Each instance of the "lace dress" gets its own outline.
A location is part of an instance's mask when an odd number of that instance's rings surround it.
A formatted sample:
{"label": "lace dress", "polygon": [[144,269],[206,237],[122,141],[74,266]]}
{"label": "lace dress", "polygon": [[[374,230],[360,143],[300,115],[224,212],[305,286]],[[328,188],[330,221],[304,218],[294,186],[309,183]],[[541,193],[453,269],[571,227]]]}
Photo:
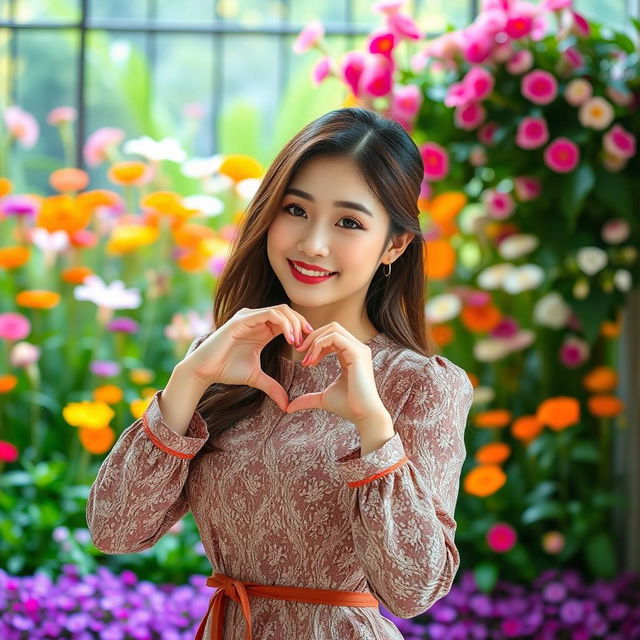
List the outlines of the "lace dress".
{"label": "lace dress", "polygon": [[[158,402],[162,390],[157,391],[144,414],[125,429],[104,461],[89,492],[86,515],[94,546],[108,554],[135,553],[151,547],[188,511],[192,512],[212,569],[243,582],[371,593],[385,608],[397,617],[410,618],[422,613],[449,591],[459,566],[454,514],[459,488],[461,468],[466,455],[464,433],[474,390],[464,370],[442,356],[425,357],[396,343],[383,332],[366,342],[371,349],[378,393],[394,422],[394,436],[376,450],[360,457],[360,437],[353,424],[325,410],[304,410],[285,415],[268,395],[257,413],[240,421],[216,440],[225,451],[192,459],[207,440],[206,422],[196,411],[184,437],[174,433],[163,421]],[[353,607],[299,602],[255,597],[249,602],[253,640],[403,640],[398,628],[374,607]],[[284,372],[281,382],[291,398],[325,388],[337,376],[341,365],[333,352],[311,368],[281,356]],[[245,640],[246,621],[240,603],[228,600],[224,618],[223,640]],[[204,638],[210,640],[212,616],[207,615]],[[194,340],[190,352],[206,337]]]}

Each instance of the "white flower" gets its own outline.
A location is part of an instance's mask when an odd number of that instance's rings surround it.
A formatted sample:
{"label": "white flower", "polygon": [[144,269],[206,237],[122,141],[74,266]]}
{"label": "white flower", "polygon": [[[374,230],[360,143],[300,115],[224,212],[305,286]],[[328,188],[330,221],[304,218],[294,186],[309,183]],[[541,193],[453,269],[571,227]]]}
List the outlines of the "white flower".
{"label": "white flower", "polygon": [[184,162],[187,157],[187,153],[181,147],[179,141],[174,138],[169,137],[157,142],[148,136],[143,137],[127,141],[123,147],[123,152],[131,154],[138,154],[150,161],[156,161],[167,160],[178,163]]}
{"label": "white flower", "polygon": [[626,292],[630,290],[632,285],[632,276],[631,272],[625,269],[618,269],[614,275],[613,281],[616,288],[622,292]]}
{"label": "white flower", "polygon": [[507,344],[501,340],[493,338],[485,338],[476,342],[473,348],[473,357],[480,362],[492,362],[497,361],[505,357],[510,351]]}
{"label": "white flower", "polygon": [[472,404],[488,404],[492,402],[495,397],[495,389],[490,386],[484,386],[480,385],[474,388]]}
{"label": "white flower", "polygon": [[603,130],[609,126],[613,120],[614,116],[614,111],[612,105],[604,98],[600,96],[595,96],[585,101],[580,107],[578,113],[578,119],[583,126],[599,130]]}
{"label": "white flower", "polygon": [[592,86],[588,81],[583,78],[575,78],[567,84],[564,95],[567,102],[573,106],[578,106],[588,99],[592,96]]}
{"label": "white flower", "polygon": [[534,289],[540,286],[544,280],[544,272],[542,268],[533,264],[526,264],[519,267],[515,267],[505,278],[503,284],[503,289],[508,293],[515,294]]}
{"label": "white flower", "polygon": [[184,162],[181,167],[182,173],[186,176],[193,178],[200,179],[212,176],[217,172],[223,161],[224,157],[222,154],[217,154],[210,157],[202,158],[198,157],[190,159]]}
{"label": "white flower", "polygon": [[603,225],[601,233],[602,235],[602,239],[608,244],[617,245],[627,240],[630,234],[630,225],[626,220],[619,218],[610,220]]}
{"label": "white flower", "polygon": [[502,288],[504,280],[515,267],[510,263],[499,263],[486,268],[477,275],[477,283],[481,288],[490,290]]}
{"label": "white flower", "polygon": [[542,326],[558,329],[565,327],[571,316],[572,310],[561,295],[557,292],[553,291],[545,295],[536,302],[533,311],[533,318],[536,323]]}
{"label": "white flower", "polygon": [[124,289],[124,283],[120,280],[116,280],[107,286],[100,276],[92,274],[84,278],[83,284],[74,288],[74,299],[82,301],[84,300],[92,302],[98,306],[114,310],[138,308],[142,302],[138,288]]}
{"label": "white flower", "polygon": [[504,239],[498,246],[498,252],[503,259],[510,260],[518,258],[528,254],[539,246],[539,240],[535,235],[529,234],[512,234]]}
{"label": "white flower", "polygon": [[576,299],[585,299],[589,295],[590,287],[588,280],[586,278],[582,278],[577,280],[573,287],[572,291],[573,295]]}
{"label": "white flower", "polygon": [[182,198],[182,204],[188,209],[197,210],[202,213],[205,217],[213,217],[221,215],[224,211],[224,204],[219,198],[206,195],[190,195]]}
{"label": "white flower", "polygon": [[59,253],[65,250],[70,244],[68,233],[64,230],[58,230],[51,232],[42,227],[35,227],[31,234],[31,242],[45,252]]}
{"label": "white flower", "polygon": [[462,308],[462,304],[458,296],[450,293],[443,293],[430,299],[426,305],[426,317],[430,323],[437,324],[448,321],[458,316]]}
{"label": "white flower", "polygon": [[215,174],[215,175],[204,179],[203,185],[203,189],[210,194],[225,193],[229,191],[229,189],[233,188],[235,183],[232,178],[224,174]]}
{"label": "white flower", "polygon": [[242,197],[247,203],[253,198],[259,187],[262,181],[262,178],[248,178],[238,182],[236,185],[236,193]]}
{"label": "white flower", "polygon": [[606,252],[601,248],[593,246],[587,246],[579,249],[576,254],[576,260],[579,268],[587,275],[594,275],[604,268],[608,262],[608,257]]}

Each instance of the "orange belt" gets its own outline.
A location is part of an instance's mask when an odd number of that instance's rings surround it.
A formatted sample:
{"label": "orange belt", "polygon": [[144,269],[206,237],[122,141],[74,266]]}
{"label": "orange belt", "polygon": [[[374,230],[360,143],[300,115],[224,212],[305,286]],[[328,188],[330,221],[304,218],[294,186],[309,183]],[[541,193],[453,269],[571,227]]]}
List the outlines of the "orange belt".
{"label": "orange belt", "polygon": [[369,593],[267,585],[236,580],[220,573],[215,573],[206,580],[207,586],[215,587],[216,591],[210,601],[208,609],[198,628],[195,640],[202,640],[209,612],[213,609],[213,614],[210,640],[222,640],[222,635],[227,597],[241,604],[246,623],[245,640],[252,640],[252,626],[251,613],[248,596],[321,604],[366,607],[378,607],[378,601]]}

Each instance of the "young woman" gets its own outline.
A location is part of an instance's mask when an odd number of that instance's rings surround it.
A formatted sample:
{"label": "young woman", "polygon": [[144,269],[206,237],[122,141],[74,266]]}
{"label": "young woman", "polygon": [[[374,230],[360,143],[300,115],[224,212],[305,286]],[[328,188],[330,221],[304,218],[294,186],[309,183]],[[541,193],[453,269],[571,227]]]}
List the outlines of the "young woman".
{"label": "young woman", "polygon": [[307,125],[278,153],[246,211],[215,296],[212,331],[195,339],[163,390],[158,390],[142,417],[126,428],[102,465],[88,497],[87,520],[94,544],[107,554],[133,553],[149,548],[191,509],[214,573],[206,582],[216,590],[195,637],[210,640],[301,640],[402,640],[398,628],[378,611],[379,602],[394,615],[408,619],[422,613],[449,591],[461,560],[454,541],[454,514],[465,453],[464,432],[474,390],[464,370],[436,353],[425,322],[423,243],[417,205],[423,173],[421,154],[402,126],[364,108],[334,110]]}

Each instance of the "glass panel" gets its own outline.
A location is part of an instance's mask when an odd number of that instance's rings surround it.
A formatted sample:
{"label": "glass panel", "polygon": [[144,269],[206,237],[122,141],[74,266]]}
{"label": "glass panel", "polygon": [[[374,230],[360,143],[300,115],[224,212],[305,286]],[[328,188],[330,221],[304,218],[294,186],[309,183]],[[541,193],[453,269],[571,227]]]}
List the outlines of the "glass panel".
{"label": "glass panel", "polygon": [[[181,141],[186,151],[191,155],[204,156],[209,154],[213,146],[211,120],[211,100],[213,93],[213,37],[208,34],[179,35],[175,34],[162,34],[157,36],[157,57],[154,72],[154,111],[159,122],[165,125],[164,135],[174,137]],[[205,112],[196,131],[191,131],[192,122],[183,114],[184,106],[191,103],[199,103]]]}
{"label": "glass panel", "polygon": [[253,27],[266,24],[277,24],[285,19],[287,10],[286,2],[282,0],[217,0],[217,8],[219,19],[229,22],[236,21],[241,25]]}
{"label": "glass panel", "polygon": [[472,20],[471,11],[471,5],[469,0],[430,0],[426,1],[422,0],[418,5],[417,22],[420,29],[427,34],[438,34],[444,32],[450,23],[456,28],[462,28],[469,24]]}
{"label": "glass panel", "polygon": [[[347,13],[346,8],[345,0],[326,0],[323,2],[310,2],[303,0],[291,0],[291,9],[290,18],[291,22],[304,25],[315,20],[320,20],[326,27],[330,22],[339,25],[345,23]],[[369,4],[372,0],[366,0]]]}
{"label": "glass panel", "polygon": [[574,4],[575,10],[583,14],[588,18],[594,21],[603,23],[617,29],[626,29],[631,26],[624,0],[577,0]]}
{"label": "glass panel", "polygon": [[140,19],[146,19],[148,12],[147,6],[149,0],[136,0],[133,2],[130,0],[89,0],[88,5],[88,15],[90,19],[101,18],[107,18],[115,20]]}
{"label": "glass panel", "polygon": [[47,115],[53,109],[60,106],[75,106],[75,97],[77,77],[76,68],[79,34],[70,30],[16,30],[17,59],[10,61],[9,68],[14,75],[15,94],[9,99],[9,104],[18,106],[33,116],[38,123],[38,136],[34,146],[26,149],[14,141],[9,154],[10,161],[8,169],[9,177],[16,182],[16,191],[24,189],[30,192],[51,193],[51,188],[48,184],[49,173],[63,165],[63,153],[60,139],[57,129],[47,123]]}
{"label": "glass panel", "polygon": [[[70,21],[77,22],[80,18],[80,7],[79,0],[33,0],[23,1],[15,0],[13,10],[16,22],[25,23],[42,20],[49,22],[66,22]],[[9,0],[0,0],[0,17],[8,19],[11,12],[12,11]]]}
{"label": "glass panel", "polygon": [[180,0],[180,3],[173,0],[156,0],[157,9],[157,18],[159,22],[168,21],[184,23],[186,22],[198,24],[214,22],[214,2],[208,0],[204,2],[201,0]]}

